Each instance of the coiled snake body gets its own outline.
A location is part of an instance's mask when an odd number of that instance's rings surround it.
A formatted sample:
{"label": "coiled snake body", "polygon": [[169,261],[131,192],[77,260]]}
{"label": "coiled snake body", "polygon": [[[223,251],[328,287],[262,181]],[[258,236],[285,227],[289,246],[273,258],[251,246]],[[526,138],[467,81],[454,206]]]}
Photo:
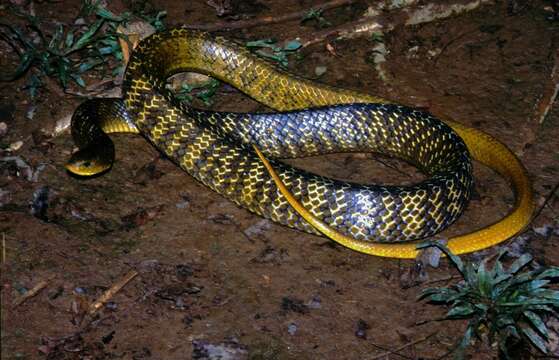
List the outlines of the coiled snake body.
{"label": "coiled snake body", "polygon": [[[76,174],[89,175],[109,168],[114,156],[113,144],[106,134],[113,132],[139,132],[183,169],[209,187],[251,211],[285,225],[309,232],[317,232],[290,204],[253,149],[253,144],[269,158],[279,178],[307,210],[334,229],[354,239],[356,250],[380,256],[411,258],[416,256],[415,244],[401,242],[429,237],[454,222],[466,207],[473,185],[469,155],[494,169],[511,181],[517,195],[515,207],[503,221],[476,232],[449,240],[448,246],[455,253],[474,251],[502,241],[520,231],[527,223],[533,211],[531,188],[522,165],[506,147],[488,135],[453,122],[442,123],[427,113],[390,103],[376,97],[312,82],[292,75],[257,57],[233,42],[201,32],[182,29],[175,29],[153,35],[140,43],[128,65],[123,86],[124,99],[93,99],[80,105],[73,117],[72,133],[79,150],[66,167]],[[408,187],[351,184],[322,177],[286,165],[274,159],[347,151],[373,151],[400,157],[414,164],[431,176],[424,182]],[[200,111],[179,103],[165,87],[165,81],[170,75],[184,71],[202,72],[229,83],[259,101],[282,113],[246,114]]]}

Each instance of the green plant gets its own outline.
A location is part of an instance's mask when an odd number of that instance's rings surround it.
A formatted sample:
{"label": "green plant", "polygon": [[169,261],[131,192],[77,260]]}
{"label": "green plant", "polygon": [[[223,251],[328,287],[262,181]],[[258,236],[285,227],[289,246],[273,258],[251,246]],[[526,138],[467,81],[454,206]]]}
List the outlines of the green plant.
{"label": "green plant", "polygon": [[318,8],[320,9],[312,9],[305,14],[301,20],[301,23],[304,23],[308,21],[314,20],[318,23],[318,27],[324,28],[322,27],[327,27],[331,25],[330,21],[329,23],[322,15],[323,11],[323,9]]}
{"label": "green plant", "polygon": [[[15,15],[23,17],[26,23],[23,28],[0,21],[0,27],[8,31],[0,31],[0,36],[12,47],[19,57],[19,63],[15,71],[9,75],[1,75],[0,80],[9,81],[28,75],[26,86],[33,98],[43,83],[43,77],[55,78],[63,89],[66,89],[71,81],[81,87],[85,86],[84,74],[95,69],[105,72],[109,70],[114,76],[123,71],[122,54],[118,39],[125,36],[117,33],[117,26],[131,19],[132,14],[127,12],[117,16],[101,5],[99,1],[90,1],[83,1],[81,12],[72,25],[56,24],[54,31],[47,31],[44,23],[36,16],[16,12]],[[166,14],[160,11],[156,16],[149,19],[157,26],[162,27],[161,17]],[[93,16],[93,20],[87,20]]]}
{"label": "green plant", "polygon": [[450,319],[468,319],[468,325],[464,335],[457,347],[455,355],[460,358],[466,348],[473,340],[487,338],[490,345],[497,343],[498,348],[505,357],[509,357],[508,347],[512,344],[526,345],[531,344],[544,353],[547,353],[548,329],[542,317],[549,316],[557,316],[556,310],[559,306],[559,291],[548,288],[552,279],[559,277],[559,267],[538,268],[529,271],[526,266],[533,260],[530,254],[524,254],[506,269],[500,261],[506,251],[500,251],[492,268],[488,269],[488,258],[477,264],[464,262],[443,245],[438,243],[428,243],[418,247],[423,248],[435,246],[445,253],[463,277],[462,281],[450,287],[424,289],[420,296],[434,303],[450,305],[450,309],[443,320]]}
{"label": "green plant", "polygon": [[279,63],[282,67],[287,67],[288,63],[287,56],[292,53],[299,49],[302,45],[299,41],[295,40],[290,41],[286,43],[283,47],[275,45],[276,41],[273,39],[263,39],[261,40],[251,41],[246,43],[246,45],[249,49],[253,49],[258,54],[262,56],[270,59]]}
{"label": "green plant", "polygon": [[213,97],[216,93],[221,83],[215,79],[211,78],[206,82],[194,84],[181,84],[181,88],[176,92],[176,98],[181,101],[185,101],[189,103],[193,101],[194,97],[198,98],[207,106],[211,105],[213,101]]}

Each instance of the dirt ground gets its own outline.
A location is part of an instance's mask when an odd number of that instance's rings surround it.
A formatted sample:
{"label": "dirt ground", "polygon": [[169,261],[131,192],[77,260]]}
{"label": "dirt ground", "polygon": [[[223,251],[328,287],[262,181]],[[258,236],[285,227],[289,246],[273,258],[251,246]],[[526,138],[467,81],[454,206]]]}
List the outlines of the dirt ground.
{"label": "dirt ground", "polygon": [[[0,87],[0,119],[8,128],[0,137],[2,149],[22,140],[22,147],[12,152],[3,149],[0,159],[0,235],[2,242],[2,359],[246,359],[433,359],[447,356],[467,325],[460,321],[428,321],[442,317],[446,309],[415,300],[423,287],[452,284],[455,273],[445,260],[438,269],[428,268],[422,282],[415,280],[413,262],[369,257],[341,247],[323,238],[295,231],[266,221],[238,207],[185,174],[139,136],[114,136],[118,159],[110,173],[87,181],[69,176],[63,166],[74,148],[69,131],[49,137],[57,121],[71,114],[82,99],[44,91],[37,101],[36,114],[28,120],[31,102],[21,80]],[[372,93],[483,129],[508,145],[524,163],[532,179],[539,214],[524,234],[506,243],[517,251],[531,253],[539,264],[559,266],[559,199],[551,193],[559,181],[559,107],[555,104],[542,125],[533,119],[535,106],[549,82],[559,38],[557,20],[550,20],[549,2],[499,1],[451,18],[414,26],[399,26],[385,36],[387,81],[381,80],[371,62],[373,42],[365,38],[329,42],[335,55],[322,42],[301,50],[289,62],[290,71],[316,79],[315,68],[325,66],[327,70],[317,81]],[[361,182],[399,183],[413,180],[404,164],[394,160],[376,161],[358,154],[342,154],[291,162],[324,175]],[[476,165],[476,194],[463,217],[441,236],[455,235],[490,223],[504,216],[515,199],[507,184],[490,171]],[[156,8],[167,10],[166,26],[219,21],[215,10],[202,0],[184,1],[154,1]],[[293,21],[228,32],[224,35],[243,40],[275,37],[284,41],[315,30],[314,26]],[[252,0],[233,10],[244,17],[275,16],[305,9],[321,2],[304,0]],[[240,111],[263,110],[262,106],[222,85],[212,108]],[[59,2],[39,2],[34,5],[38,16],[68,22],[81,6],[79,0]],[[92,318],[84,315],[84,307],[132,270],[139,273]],[[366,1],[324,12],[325,19],[337,25],[356,18],[368,7]],[[13,301],[44,280],[48,285],[35,296],[14,307]],[[469,354],[473,359],[491,359],[496,355],[490,348],[479,347]],[[126,10],[126,4],[116,0],[108,6],[116,13]],[[16,156],[29,165],[34,176],[8,158]],[[2,56],[3,67],[14,66],[14,57]],[[475,259],[498,251],[494,248],[466,258]],[[6,7],[0,10],[3,20],[11,20]],[[33,208],[42,195],[46,208]],[[409,344],[396,354],[389,351]]]}

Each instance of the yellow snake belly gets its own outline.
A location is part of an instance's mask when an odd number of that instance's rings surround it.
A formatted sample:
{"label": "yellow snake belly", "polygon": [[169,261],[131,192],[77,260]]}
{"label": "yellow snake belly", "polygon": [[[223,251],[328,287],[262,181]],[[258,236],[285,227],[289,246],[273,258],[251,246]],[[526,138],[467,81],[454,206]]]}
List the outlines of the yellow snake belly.
{"label": "yellow snake belly", "polygon": [[[418,239],[433,235],[456,220],[466,206],[472,189],[471,166],[467,150],[478,160],[494,169],[513,183],[517,196],[515,208],[503,221],[471,234],[449,240],[449,248],[456,253],[474,251],[497,243],[511,236],[525,226],[533,210],[531,189],[522,165],[505,146],[486,134],[450,121],[443,123],[424,112],[393,104],[379,98],[317,83],[294,76],[257,57],[233,42],[201,32],[174,28],[167,32],[153,35],[139,44],[128,65],[123,86],[124,102],[115,101],[113,117],[118,120],[125,112],[128,126],[124,131],[140,132],[172,160],[200,181],[243,207],[280,223],[309,232],[317,232],[290,205],[250,145],[255,143],[266,156],[274,158],[304,156],[321,153],[344,151],[376,151],[404,158],[430,174],[430,179],[411,187],[367,186],[337,181],[314,175],[273,160],[272,164],[282,181],[307,210],[331,227],[367,246],[352,248],[375,255],[409,258],[417,254],[414,243],[391,243]],[[199,71],[227,82],[264,104],[283,113],[273,114],[239,114],[198,111],[177,102],[165,87],[166,78],[181,71]],[[100,123],[101,133],[114,131],[93,118],[92,106],[84,104],[74,117],[73,128],[89,128],[80,123]],[[88,138],[76,142],[85,149],[88,141],[98,147],[101,141],[86,140],[96,131],[73,131],[75,138]]]}

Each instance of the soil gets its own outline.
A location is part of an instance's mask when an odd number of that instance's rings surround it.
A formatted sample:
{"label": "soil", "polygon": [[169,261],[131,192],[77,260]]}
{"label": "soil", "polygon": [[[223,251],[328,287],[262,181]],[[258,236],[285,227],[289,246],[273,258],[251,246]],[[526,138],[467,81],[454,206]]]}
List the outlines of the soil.
{"label": "soil", "polygon": [[[387,352],[383,359],[432,359],[448,356],[467,325],[462,321],[433,321],[444,316],[445,308],[416,300],[423,287],[448,285],[457,281],[455,270],[444,260],[438,268],[424,268],[418,277],[416,263],[371,257],[340,247],[325,239],[279,226],[245,211],[193,180],[139,136],[115,136],[117,163],[106,175],[87,180],[70,177],[63,167],[74,147],[69,131],[51,136],[57,121],[70,115],[82,99],[46,90],[32,103],[21,79],[0,87],[0,121],[8,126],[0,139],[3,148],[22,140],[22,147],[0,157],[0,236],[3,242],[2,275],[2,359],[183,359],[187,358],[260,359],[373,359]],[[550,19],[549,2],[502,1],[454,17],[411,27],[398,26],[383,39],[389,52],[384,68],[389,79],[381,81],[370,61],[375,43],[369,39],[329,40],[335,55],[322,42],[301,50],[289,60],[290,71],[323,82],[374,94],[408,105],[426,108],[436,116],[452,118],[490,133],[508,145],[523,162],[532,178],[539,214],[522,235],[504,244],[523,253],[531,253],[539,265],[559,265],[559,199],[553,193],[559,178],[559,106],[553,106],[542,125],[534,120],[535,105],[549,83],[558,41],[558,21]],[[403,183],[420,177],[400,161],[359,154],[343,154],[291,161],[296,165],[325,175],[362,182]],[[462,233],[498,220],[511,208],[514,197],[507,184],[494,173],[476,164],[476,194],[463,217],[440,237]],[[202,0],[182,1],[154,1],[155,7],[167,10],[167,26],[218,21],[215,10]],[[245,18],[277,15],[305,9],[321,2],[302,0],[239,1],[230,16]],[[294,21],[223,33],[241,40],[275,37],[285,41],[316,30],[313,24]],[[71,22],[80,7],[79,0],[35,3],[37,16],[55,21]],[[264,107],[222,85],[211,108],[256,112]],[[94,316],[85,315],[86,306],[133,269],[139,273]],[[365,1],[325,12],[325,19],[336,25],[355,19],[368,6]],[[467,356],[478,360],[495,358],[494,349],[478,344]],[[12,302],[41,281],[48,281],[45,288],[16,307]],[[2,43],[2,65],[13,69],[15,58]],[[17,156],[32,168],[35,179],[7,156]],[[464,258],[476,261],[499,250],[494,248]],[[127,10],[127,4],[116,1],[108,7],[116,13]],[[19,21],[2,5],[2,21]],[[328,70],[317,79],[316,66],[325,66]],[[30,120],[29,109],[36,109]],[[408,345],[395,353],[389,351]]]}

